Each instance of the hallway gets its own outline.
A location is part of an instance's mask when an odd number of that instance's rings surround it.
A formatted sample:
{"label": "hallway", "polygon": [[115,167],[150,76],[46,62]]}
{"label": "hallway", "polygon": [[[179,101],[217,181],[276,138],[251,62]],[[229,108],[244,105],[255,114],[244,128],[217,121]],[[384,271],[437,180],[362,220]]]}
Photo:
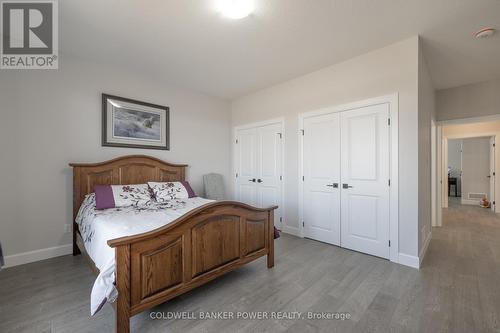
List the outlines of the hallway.
{"label": "hallway", "polygon": [[467,205],[460,205],[458,200],[450,200],[449,209],[443,209],[443,228],[433,228],[432,240],[421,271],[426,276],[425,283],[425,292],[434,295],[426,299],[426,307],[431,315],[429,321],[436,321],[437,326],[432,326],[435,332],[447,326],[451,332],[500,332],[500,215],[492,212],[488,209]]}

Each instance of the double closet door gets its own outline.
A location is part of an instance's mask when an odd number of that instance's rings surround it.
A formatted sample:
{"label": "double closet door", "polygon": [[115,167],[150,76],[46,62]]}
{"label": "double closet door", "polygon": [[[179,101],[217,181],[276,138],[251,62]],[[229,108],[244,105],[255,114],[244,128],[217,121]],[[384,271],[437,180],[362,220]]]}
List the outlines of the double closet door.
{"label": "double closet door", "polygon": [[390,189],[389,122],[389,104],[380,104],[347,111],[306,117],[303,122],[303,216],[305,237],[389,259],[389,219]]}
{"label": "double closet door", "polygon": [[235,195],[237,200],[257,207],[267,207],[275,205],[280,206],[275,212],[275,225],[278,226],[282,215],[282,123],[273,123],[268,125],[236,129],[236,161],[236,180]]}

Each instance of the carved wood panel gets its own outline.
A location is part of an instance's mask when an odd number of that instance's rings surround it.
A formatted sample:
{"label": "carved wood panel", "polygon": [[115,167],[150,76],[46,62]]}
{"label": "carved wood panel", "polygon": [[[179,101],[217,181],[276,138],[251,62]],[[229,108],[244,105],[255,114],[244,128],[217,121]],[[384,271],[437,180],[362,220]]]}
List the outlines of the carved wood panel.
{"label": "carved wood panel", "polygon": [[145,252],[141,256],[141,287],[142,291],[141,296],[142,299],[152,295],[157,292],[170,288],[181,283],[183,278],[182,251],[182,240],[180,238],[175,241],[160,248]]}
{"label": "carved wood panel", "polygon": [[204,223],[195,226],[192,230],[192,276],[194,277],[227,263],[240,257],[240,218],[237,216],[218,216],[207,219]]}
{"label": "carved wood panel", "polygon": [[150,181],[158,179],[157,174],[157,167],[149,165],[136,163],[138,164],[130,164],[119,168],[120,180],[120,184],[141,184],[146,183]]}
{"label": "carved wood panel", "polygon": [[247,220],[246,223],[246,254],[250,254],[261,249],[265,248],[266,242],[266,230],[265,219],[261,220]]}
{"label": "carved wood panel", "polygon": [[133,283],[131,290],[131,295],[132,305],[139,304],[148,299],[177,286],[183,282],[183,277],[185,254],[183,250],[184,240],[181,234],[172,234],[172,235],[157,237],[147,242],[139,242],[132,245],[131,250],[131,279]]}
{"label": "carved wood panel", "polygon": [[157,181],[164,182],[173,181],[177,181],[180,179],[184,179],[184,177],[181,170],[163,169],[159,169],[159,180]]}
{"label": "carved wood panel", "polygon": [[85,182],[84,180],[85,187],[85,191],[86,193],[90,193],[94,191],[94,185],[105,185],[113,183],[115,179],[114,174],[114,170],[112,169],[106,169],[108,170],[104,170],[97,172],[90,172],[85,175]]}

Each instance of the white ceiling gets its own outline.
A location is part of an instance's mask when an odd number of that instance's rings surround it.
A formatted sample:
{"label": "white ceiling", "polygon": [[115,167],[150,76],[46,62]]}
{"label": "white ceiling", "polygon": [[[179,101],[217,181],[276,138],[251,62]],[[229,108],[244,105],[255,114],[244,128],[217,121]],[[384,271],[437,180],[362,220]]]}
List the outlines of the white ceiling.
{"label": "white ceiling", "polygon": [[493,26],[500,29],[500,0],[257,0],[257,10],[253,15],[241,20],[229,20],[214,11],[214,0],[59,0],[61,52],[96,61],[116,64],[133,68],[148,74],[197,91],[225,98],[234,98],[342,61],[417,34],[423,37],[425,54],[436,88],[446,88],[500,77],[500,32],[490,39],[478,40],[472,37],[474,32],[486,26]]}

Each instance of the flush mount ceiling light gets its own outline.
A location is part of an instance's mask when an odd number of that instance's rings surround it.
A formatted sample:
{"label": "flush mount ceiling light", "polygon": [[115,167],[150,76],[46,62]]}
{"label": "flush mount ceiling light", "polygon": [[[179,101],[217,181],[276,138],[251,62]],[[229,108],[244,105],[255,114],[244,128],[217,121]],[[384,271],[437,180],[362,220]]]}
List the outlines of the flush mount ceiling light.
{"label": "flush mount ceiling light", "polygon": [[487,38],[491,36],[495,33],[496,30],[493,28],[490,27],[482,29],[475,33],[475,37],[478,38]]}
{"label": "flush mount ceiling light", "polygon": [[241,19],[246,17],[254,11],[255,7],[254,0],[217,0],[216,3],[218,11],[224,16],[231,19]]}

